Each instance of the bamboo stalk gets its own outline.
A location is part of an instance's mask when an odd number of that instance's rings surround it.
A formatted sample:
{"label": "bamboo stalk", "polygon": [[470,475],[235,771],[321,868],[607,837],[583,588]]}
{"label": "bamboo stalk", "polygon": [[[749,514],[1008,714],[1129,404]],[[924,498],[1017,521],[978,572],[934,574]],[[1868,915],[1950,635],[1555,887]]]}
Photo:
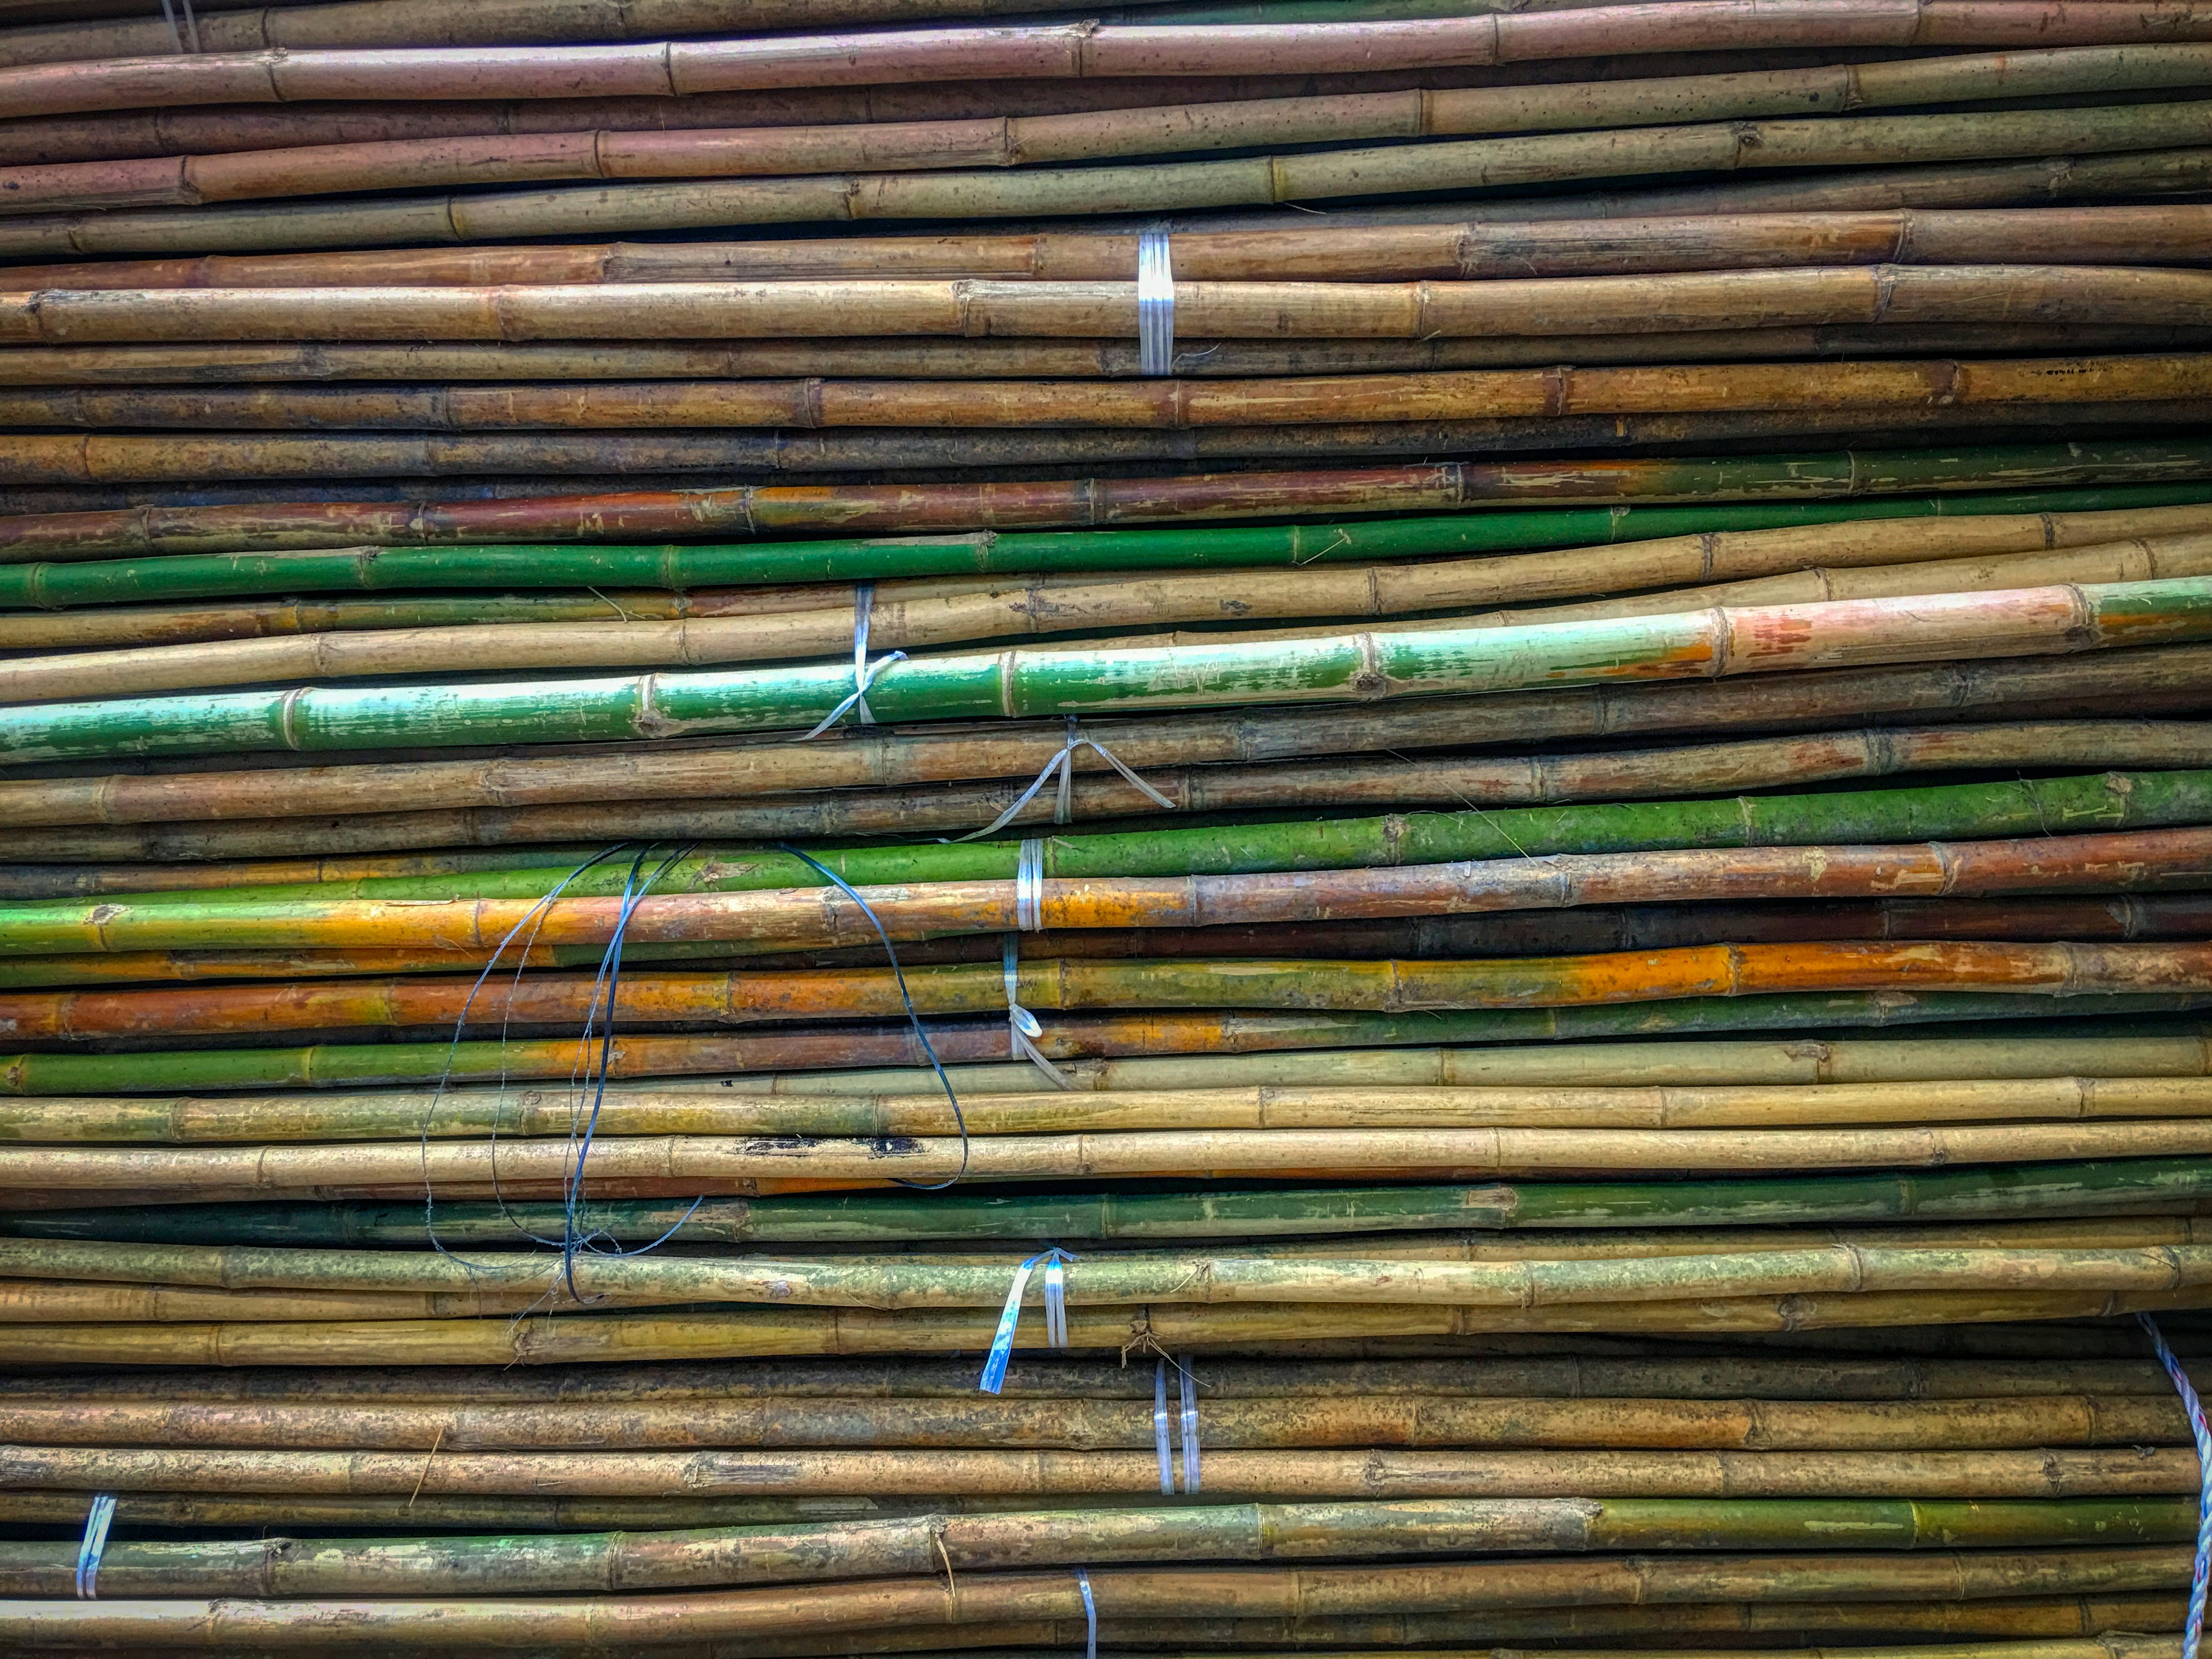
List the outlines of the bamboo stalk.
{"label": "bamboo stalk", "polygon": [[[614,338],[623,339],[976,333],[1127,337],[1136,333],[1136,283],[857,279],[834,283],[676,283],[525,287],[44,291],[0,293],[0,343],[82,343],[170,340]],[[1203,337],[1423,337],[1433,335],[1609,332],[1875,321],[1950,323],[2009,318],[2025,306],[2059,321],[2212,322],[2212,273],[2091,266],[1954,265],[1682,272],[1646,276],[1409,283],[1176,283],[1177,325]]]}
{"label": "bamboo stalk", "polygon": [[[1895,451],[1754,459],[1466,464],[1161,480],[1093,478],[1077,482],[885,488],[841,485],[826,501],[814,491],[763,486],[609,497],[450,503],[318,503],[25,515],[0,518],[0,544],[18,551],[21,560],[261,548],[606,539],[834,528],[842,533],[992,531],[1212,517],[1445,511],[1510,500],[1601,502],[1619,511],[1630,500],[1773,501],[2008,487],[2016,489],[2087,485],[2151,485],[2197,479],[2207,470],[2205,445],[2132,441],[1935,452]],[[1601,512],[1587,530],[1547,520],[1566,541],[1613,539],[1611,516]]]}
{"label": "bamboo stalk", "polygon": [[[2212,58],[2203,47],[2176,44],[1973,55],[1792,70],[1510,88],[1428,89],[1188,104],[1094,112],[837,125],[693,126],[677,131],[581,131],[488,137],[410,138],[105,161],[0,166],[1,213],[210,203],[324,193],[584,179],[714,177],[1012,166],[1352,140],[1599,128],[1825,113],[1983,98],[2095,94],[2204,83]],[[0,36],[0,64],[26,62],[20,37]],[[1133,267],[1133,246],[1118,265],[1097,274],[1117,277]]]}
{"label": "bamboo stalk", "polygon": [[[1003,1570],[1029,1565],[1036,1548],[1083,1553],[1089,1561],[1265,1560],[1339,1555],[1481,1549],[1570,1552],[1610,1548],[1818,1548],[1835,1543],[1812,1504],[1753,1501],[1728,1505],[1625,1498],[1590,1506],[1543,1500],[1310,1504],[914,1516],[911,1520],[581,1538],[556,1535],[500,1541],[341,1539],[319,1545],[310,1561],[290,1560],[278,1542],[118,1543],[100,1565],[112,1595],[340,1596],[427,1591],[562,1594],[805,1580],[826,1574],[825,1561],[842,1559],[849,1577],[927,1574],[945,1560],[962,1571]],[[1960,1541],[2013,1547],[2101,1541],[2113,1533],[2136,1542],[2171,1543],[2193,1537],[2195,1515],[2184,1503],[2153,1499],[1917,1506],[1881,1500],[1838,1503],[1834,1516],[1854,1533],[1852,1547],[1926,1547]],[[75,1565],[57,1544],[0,1545],[0,1585],[14,1595],[56,1595],[73,1586]]]}
{"label": "bamboo stalk", "polygon": [[[1146,775],[1170,765],[1472,744],[1705,732],[1802,728],[1885,716],[1921,720],[2025,710],[2069,715],[2098,711],[2093,690],[2124,697],[2130,710],[2195,704],[2212,653],[2185,646],[2134,649],[2081,659],[2027,659],[1933,667],[1832,670],[1735,682],[1648,685],[1419,701],[1358,709],[1250,709],[1241,714],[1234,741],[1211,717],[1163,715],[1142,721],[1097,721],[1087,732]],[[15,827],[272,817],[270,852],[304,848],[308,827],[280,821],[304,816],[380,815],[396,797],[437,807],[474,808],[676,798],[719,799],[799,790],[938,782],[974,776],[1034,776],[1065,744],[1065,732],[1014,727],[971,734],[842,730],[814,742],[599,752],[588,759],[549,755],[72,777],[0,779],[0,814]],[[77,836],[18,844],[24,857],[69,858],[73,844],[100,855],[97,840]],[[200,856],[199,844],[172,822],[145,850]],[[1103,764],[1087,749],[1072,759],[1078,779]],[[1977,830],[1947,828],[1943,835],[2006,834],[2000,818]],[[1885,734],[1899,743],[1942,743],[1905,731]],[[1499,857],[1515,845],[1500,840],[1477,854]],[[1606,787],[1634,789],[1625,776]],[[791,879],[811,879],[793,863]],[[1477,794],[1478,805],[1506,800]]]}
{"label": "bamboo stalk", "polygon": [[[2212,615],[2212,580],[2186,580],[2060,586],[1898,600],[1871,600],[1523,628],[1351,635],[1288,646],[1232,645],[1098,653],[1080,659],[1049,653],[896,662],[875,674],[867,691],[881,719],[969,718],[1166,706],[1373,699],[1396,694],[1506,690],[1596,679],[1706,677],[1811,667],[2068,652],[2196,638]],[[0,714],[0,747],[18,762],[130,753],[191,753],[254,747],[340,749],[380,747],[398,726],[420,743],[457,744],[524,736],[580,739],[774,729],[817,721],[838,710],[854,677],[850,665],[507,687],[294,690],[41,706]]]}
{"label": "bamboo stalk", "polygon": [[[2178,265],[2195,262],[2208,213],[2203,204],[2136,204],[2044,209],[1866,209],[1850,211],[1344,225],[1330,222],[1302,230],[1180,231],[1172,237],[1173,267],[1188,280],[1425,280],[1589,275],[1832,264],[1985,264],[2065,263]],[[1123,233],[1041,233],[774,240],[484,247],[91,262],[11,269],[8,281],[33,289],[290,288],[872,277],[939,276],[1000,280],[1115,281],[1135,269],[1136,238]],[[1808,73],[1872,80],[1917,75],[1960,60],[1936,58]],[[2071,64],[2100,54],[2073,50],[2005,56],[2013,73],[2036,60]],[[1554,96],[1553,88],[1530,88],[1480,93],[1485,106]],[[2126,49],[2126,62],[2160,61],[2197,47]],[[1237,342],[1188,348],[1194,357],[1237,350]],[[794,345],[807,354],[835,352],[833,341]]]}

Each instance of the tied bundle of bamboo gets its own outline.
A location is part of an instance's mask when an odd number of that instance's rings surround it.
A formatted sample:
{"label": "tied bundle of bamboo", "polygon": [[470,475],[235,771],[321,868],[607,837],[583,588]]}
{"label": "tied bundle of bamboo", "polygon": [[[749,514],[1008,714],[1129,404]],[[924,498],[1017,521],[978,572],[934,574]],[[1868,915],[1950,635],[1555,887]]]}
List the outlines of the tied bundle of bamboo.
{"label": "tied bundle of bamboo", "polygon": [[2212,1340],[2212,11],[2105,0],[1157,0],[1073,20],[956,0],[211,3],[158,19],[131,0],[0,0],[0,1648],[12,1653],[507,1652],[541,1659],[1251,1656],[2196,1659],[2212,1443],[2190,1382]]}

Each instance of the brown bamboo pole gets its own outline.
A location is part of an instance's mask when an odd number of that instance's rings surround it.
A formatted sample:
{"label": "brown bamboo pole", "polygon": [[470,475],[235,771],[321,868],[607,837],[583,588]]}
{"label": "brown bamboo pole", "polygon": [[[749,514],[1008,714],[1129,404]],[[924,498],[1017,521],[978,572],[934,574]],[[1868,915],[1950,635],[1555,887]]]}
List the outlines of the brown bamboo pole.
{"label": "brown bamboo pole", "polygon": [[[1302,230],[1186,231],[1171,237],[1173,267],[1186,281],[1443,280],[1611,274],[1808,264],[2197,264],[2210,210],[2203,204],[2131,204],[2033,209],[1946,210],[1903,207],[1845,211],[1352,225],[1324,222]],[[8,282],[33,289],[303,288],[952,276],[999,280],[1117,281],[1135,269],[1136,237],[1121,232],[1039,232],[723,242],[618,243],[111,260],[13,268]],[[1857,67],[1857,76],[1916,70],[1910,62]]]}
{"label": "brown bamboo pole", "polygon": [[[75,636],[106,647],[0,663],[0,702],[56,701],[279,681],[599,666],[684,666],[828,655],[851,640],[852,605],[720,615],[712,599],[666,622],[635,615],[619,600],[594,596],[595,620],[373,626],[353,630],[316,629],[314,613],[291,605],[270,620],[305,620],[311,632],[261,629],[262,611],[218,625],[179,617],[179,643],[132,643],[154,631],[143,611],[0,620],[0,643],[53,647]],[[1370,567],[1340,566],[1312,572],[1042,580],[1012,587],[975,582],[885,584],[871,604],[870,641],[884,649],[917,649],[1004,638],[1033,638],[1066,650],[1324,636],[1341,632],[1342,619],[1441,610],[1504,592],[1625,586],[1697,550],[1706,569],[1723,561],[1711,538],[1620,550]],[[1720,605],[1801,605],[2212,574],[2212,532],[2197,532],[2051,551],[1940,559],[1872,568],[1824,567],[1577,605],[1402,620],[1409,630],[1516,626],[1665,615]],[[1096,636],[1098,630],[1136,623],[1317,617],[1337,619],[1319,626]],[[1832,538],[1849,556],[1865,546],[1877,556],[1908,544],[1893,535]],[[1807,538],[1784,538],[1743,559],[1778,561]],[[2204,519],[2194,509],[2166,509],[2177,518]],[[261,637],[237,638],[249,619]]]}
{"label": "brown bamboo pole", "polygon": [[[1990,1121],[2101,1121],[2212,1115],[2212,1079],[2109,1076],[1816,1085],[1540,1088],[1493,1086],[1187,1088],[1072,1095],[1063,1092],[992,1094],[963,1105],[963,1121],[974,1136],[1079,1132],[1510,1127],[1680,1129]],[[0,1140],[49,1145],[308,1143],[341,1139],[564,1135],[578,1126],[578,1102],[569,1091],[526,1089],[489,1093],[392,1091],[230,1097],[55,1097],[0,1101]],[[611,1095],[598,1106],[598,1131],[611,1135],[944,1135],[952,1124],[943,1095],[751,1096],[741,1091],[656,1092],[648,1088]],[[74,1260],[65,1247],[29,1249],[0,1238],[0,1273],[34,1274],[38,1261]],[[88,1267],[61,1276],[103,1278]]]}
{"label": "brown bamboo pole", "polygon": [[[11,1444],[53,1447],[228,1448],[275,1450],[485,1451],[714,1448],[894,1449],[1150,1450],[1155,1444],[1152,1401],[1005,1401],[986,1396],[968,1401],[774,1401],[655,1407],[438,1406],[209,1407],[148,1402],[74,1407],[64,1401],[12,1403],[0,1411]],[[1650,1449],[1874,1452],[2188,1445],[2189,1428],[2176,1401],[2149,1396],[2136,1401],[2044,1396],[2031,1401],[1849,1405],[1747,1401],[1494,1400],[1478,1401],[1382,1397],[1317,1401],[1204,1400],[1200,1409],[1204,1451],[1402,1446],[1474,1449]]]}
{"label": "brown bamboo pole", "polygon": [[[1413,89],[1304,98],[1202,102],[1097,112],[837,125],[697,126],[671,133],[613,130],[386,140],[109,161],[0,166],[0,213],[179,205],[325,193],[586,179],[719,177],[1037,165],[1135,155],[1376,139],[1629,126],[1824,113],[1995,97],[2067,96],[2203,84],[2212,58],[2203,46],[2176,44],[1976,55],[1742,74],[1492,88]],[[20,43],[0,33],[0,64],[21,61]],[[1121,263],[1097,274],[1116,277],[1133,268],[1133,246],[1123,245]]]}
{"label": "brown bamboo pole", "polygon": [[[595,1194],[624,1180],[670,1182],[672,1190],[757,1195],[765,1182],[803,1181],[836,1187],[890,1182],[1312,1176],[1443,1180],[1662,1167],[1714,1173],[2212,1154],[2212,1126],[2188,1118],[2069,1124],[2039,1121],[1803,1129],[1570,1129],[1165,1131],[908,1139],[886,1154],[867,1142],[829,1139],[781,1153],[738,1136],[599,1137],[580,1158]],[[174,1201],[222,1201],[380,1188],[419,1199],[427,1183],[451,1200],[471,1196],[454,1182],[513,1193],[574,1177],[580,1154],[567,1135],[556,1139],[250,1146],[13,1147],[2,1172],[11,1192],[64,1194],[76,1205],[111,1202],[99,1194],[166,1194]]]}
{"label": "brown bamboo pole", "polygon": [[[43,291],[0,293],[0,342],[58,344],[171,340],[615,338],[619,339],[994,333],[1052,337],[1133,337],[1136,331],[1135,283],[960,283],[911,279],[856,279],[833,283],[622,283],[534,287]],[[2057,321],[2212,323],[2212,272],[2087,266],[1952,265],[1683,272],[1641,276],[1422,283],[1176,283],[1177,326],[1202,337],[1422,337],[1435,335],[1565,334],[1842,323],[1997,321],[2028,306]]]}
{"label": "brown bamboo pole", "polygon": [[[1412,702],[1391,707],[1344,709],[1246,709],[1233,736],[1210,715],[1095,721],[1085,730],[1142,774],[1164,766],[1284,759],[1336,752],[1719,731],[1801,728],[1883,716],[1923,720],[1972,714],[2103,712],[2093,699],[2101,690],[2142,708],[2202,695],[2212,679],[2212,648],[2181,644],[2082,657],[1832,671],[1700,684],[1604,687]],[[1066,744],[1058,726],[973,734],[841,728],[811,744],[720,744],[672,752],[471,758],[0,780],[0,819],[15,827],[380,813],[399,798],[427,808],[580,804],[611,799],[666,799],[940,782],[979,776],[1034,777]],[[1942,745],[1941,734],[1898,730],[1875,739],[1925,757]],[[1569,765],[1557,756],[1535,786],[1565,781]],[[1103,769],[1088,749],[1073,758],[1079,775]],[[1633,787],[1625,775],[1599,787]]]}
{"label": "brown bamboo pole", "polygon": [[[890,374],[921,378],[1135,377],[1140,366],[1134,342],[1026,339],[964,340],[906,338],[749,342],[737,347],[713,343],[454,343],[422,345],[242,343],[0,347],[0,373],[9,384],[70,386],[339,380],[579,380]],[[1884,325],[1696,331],[1688,332],[1577,336],[1571,353],[1581,364],[1695,362],[1855,355],[2018,353],[2055,348],[2082,351],[2200,351],[2212,340],[2212,329],[1985,325]],[[1563,349],[1556,337],[1492,337],[1428,340],[1179,341],[1175,368],[1187,377],[1402,372],[1463,368],[1556,366]]]}

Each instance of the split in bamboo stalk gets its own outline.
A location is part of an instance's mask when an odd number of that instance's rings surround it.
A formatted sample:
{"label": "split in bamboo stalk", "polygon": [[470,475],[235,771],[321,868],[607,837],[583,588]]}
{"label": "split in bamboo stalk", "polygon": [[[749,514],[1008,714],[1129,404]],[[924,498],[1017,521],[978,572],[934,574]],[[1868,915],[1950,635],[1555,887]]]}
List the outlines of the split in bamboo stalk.
{"label": "split in bamboo stalk", "polygon": [[[1808,667],[2069,652],[2192,639],[2212,631],[2212,578],[2059,586],[1893,600],[1850,601],[1513,629],[1349,635],[1293,644],[1128,650],[1074,657],[1048,652],[889,663],[872,670],[866,692],[882,719],[950,719],[1230,703],[1347,701],[1456,691],[1497,691],[1601,679],[1701,678]],[[136,753],[193,753],[247,748],[334,749],[382,746],[395,728],[430,744],[666,736],[799,726],[834,718],[849,705],[855,670],[850,665],[505,686],[289,690],[42,706],[0,714],[0,749],[16,762]]]}

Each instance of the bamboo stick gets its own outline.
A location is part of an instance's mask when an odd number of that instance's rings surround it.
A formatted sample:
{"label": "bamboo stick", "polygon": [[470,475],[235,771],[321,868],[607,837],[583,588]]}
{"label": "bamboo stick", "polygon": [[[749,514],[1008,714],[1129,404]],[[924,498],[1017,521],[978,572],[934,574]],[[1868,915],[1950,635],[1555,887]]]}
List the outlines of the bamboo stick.
{"label": "bamboo stick", "polygon": [[[1899,1083],[1534,1090],[1515,1087],[1232,1089],[992,1095],[963,1104],[962,1117],[970,1135],[1079,1131],[1530,1126],[1559,1127],[1698,1127],[1889,1123],[2004,1119],[2081,1121],[2212,1115],[2212,1079],[2117,1076]],[[162,1099],[82,1097],[0,1102],[0,1140],[56,1144],[191,1144],[564,1134],[578,1127],[578,1102],[566,1091],[528,1090],[488,1094],[393,1093]],[[607,1098],[595,1114],[599,1132],[612,1135],[941,1135],[952,1126],[943,1097],[862,1095],[800,1097],[639,1091]],[[0,1243],[0,1263],[25,1259]]]}
{"label": "bamboo stick", "polygon": [[[2027,708],[2066,715],[2094,710],[2084,694],[2106,689],[2137,709],[2191,704],[2212,656],[2197,646],[2137,648],[2081,659],[2026,659],[1932,667],[1832,670],[1735,682],[1650,685],[1423,700],[1365,709],[1247,709],[1232,736],[1209,717],[1164,715],[1143,721],[1097,721],[1088,732],[1147,776],[1164,765],[1246,760],[1257,763],[1309,755],[1511,741],[1816,726],[1886,716],[1922,720]],[[1065,745],[1065,732],[1014,727],[972,736],[904,730],[893,734],[842,729],[810,744],[764,744],[574,757],[548,755],[94,776],[0,779],[0,814],[15,827],[272,817],[273,853],[303,846],[307,826],[283,824],[287,817],[381,814],[396,796],[432,807],[530,806],[614,799],[721,799],[800,790],[939,782],[972,776],[1033,776]],[[23,857],[70,858],[69,846],[100,847],[82,836],[18,844]],[[198,856],[198,846],[172,823],[147,849]],[[1087,749],[1072,759],[1078,778],[1103,763]],[[1899,744],[1942,744],[1902,729],[1883,734]],[[2006,834],[2001,819],[1981,830],[1945,829],[1943,835]],[[1487,857],[1513,850],[1500,840]],[[1625,776],[1606,787],[1634,789]],[[1478,805],[1505,801],[1477,793]]]}
{"label": "bamboo stick", "polygon": [[[1850,211],[1344,225],[1330,222],[1295,232],[1277,229],[1184,231],[1172,236],[1173,266],[1186,280],[1437,280],[1609,274],[1832,264],[1983,264],[2066,263],[2175,265],[2195,263],[2208,213],[2203,204],[2137,204],[2044,209],[1869,209]],[[947,276],[1000,280],[1116,281],[1135,269],[1136,238],[1121,232],[1041,233],[714,242],[589,244],[561,247],[483,247],[92,262],[11,269],[9,282],[34,289],[409,286]],[[1848,72],[1864,84],[1959,61],[1942,59],[1858,65]],[[2013,72],[2035,59],[2068,64],[2096,52],[2008,53]],[[1552,95],[1547,88],[1482,93],[1485,104]],[[2127,49],[2130,64],[2198,48]],[[1237,350],[1237,342],[1188,348],[1193,357]],[[834,352],[835,342],[796,345],[807,353]]]}
{"label": "bamboo stick", "polygon": [[[0,293],[0,343],[82,343],[166,340],[617,338],[621,339],[974,333],[1127,337],[1136,333],[1135,283],[993,283],[857,278],[836,283],[619,283],[543,287],[45,291]],[[2091,266],[1954,265],[1684,272],[1644,276],[1422,283],[1176,283],[1177,325],[1201,337],[1419,337],[1440,334],[1558,334],[1877,321],[1948,323],[2003,319],[2027,307],[2059,321],[2212,322],[2212,273]]]}
{"label": "bamboo stick", "polygon": [[[1734,1505],[1627,1499],[1587,1506],[1535,1500],[1279,1504],[917,1516],[906,1521],[585,1538],[555,1536],[486,1542],[348,1539],[321,1543],[310,1560],[289,1559],[280,1542],[118,1543],[100,1565],[112,1596],[243,1595],[282,1597],[471,1591],[568,1594],[801,1580],[826,1575],[825,1561],[842,1557],[849,1577],[927,1574],[947,1560],[962,1571],[1027,1566],[1036,1548],[1082,1553],[1089,1561],[1265,1560],[1337,1555],[1482,1549],[1571,1552],[1607,1548],[1817,1548],[1833,1543],[1812,1505],[1753,1501]],[[2174,1500],[2085,1501],[2069,1504],[1911,1504],[1871,1501],[1838,1503],[1834,1515],[1854,1532],[1853,1547],[1924,1547],[1964,1540],[2002,1546],[2069,1544],[2118,1533],[2132,1541],[2171,1543],[2193,1537],[2195,1513]],[[0,1583],[13,1595],[56,1595],[74,1585],[75,1559],[61,1560],[62,1545],[0,1545]]]}
{"label": "bamboo stick", "polygon": [[[1,213],[210,203],[324,193],[581,179],[714,177],[1047,164],[1134,155],[1366,139],[1597,128],[1823,113],[1992,97],[2062,96],[2203,84],[2212,61],[2203,47],[2177,44],[1974,55],[1792,70],[1516,88],[1423,89],[1303,98],[1215,101],[1097,112],[833,126],[694,126],[678,131],[582,131],[467,138],[410,138],[110,161],[0,166]],[[23,63],[21,38],[0,35],[0,63]],[[1124,245],[1125,259],[1101,275],[1117,277],[1133,267],[1133,247]]]}
{"label": "bamboo stick", "polygon": [[[874,675],[867,691],[881,719],[968,718],[1165,706],[1372,699],[1395,694],[1507,690],[1595,679],[1707,677],[1811,667],[2076,651],[2196,638],[2212,611],[2212,581],[2185,580],[2060,586],[1898,600],[1881,599],[1513,629],[1355,635],[1301,643],[1101,652],[1079,659],[1051,653],[895,662]],[[133,752],[190,753],[260,747],[338,749],[380,746],[398,724],[418,740],[456,745],[524,734],[580,739],[783,728],[823,720],[841,707],[854,671],[825,666],[473,689],[305,690],[42,706],[0,713],[0,748],[18,762]]]}
{"label": "bamboo stick", "polygon": [[[1702,462],[1693,459],[1468,464],[1161,480],[1092,478],[1076,483],[969,484],[936,488],[840,486],[828,504],[812,491],[758,486],[607,498],[450,503],[316,503],[0,517],[0,544],[18,551],[20,560],[260,548],[603,539],[834,528],[845,536],[878,531],[963,532],[1209,517],[1442,511],[1529,498],[1623,507],[1628,500],[1785,501],[2007,487],[2014,489],[2088,485],[2151,485],[2197,479],[2206,469],[2204,446],[2137,441],[1975,449],[1951,453],[1896,451]],[[1611,540],[1609,515],[1599,513],[1591,529],[1564,532],[1565,540]]]}

